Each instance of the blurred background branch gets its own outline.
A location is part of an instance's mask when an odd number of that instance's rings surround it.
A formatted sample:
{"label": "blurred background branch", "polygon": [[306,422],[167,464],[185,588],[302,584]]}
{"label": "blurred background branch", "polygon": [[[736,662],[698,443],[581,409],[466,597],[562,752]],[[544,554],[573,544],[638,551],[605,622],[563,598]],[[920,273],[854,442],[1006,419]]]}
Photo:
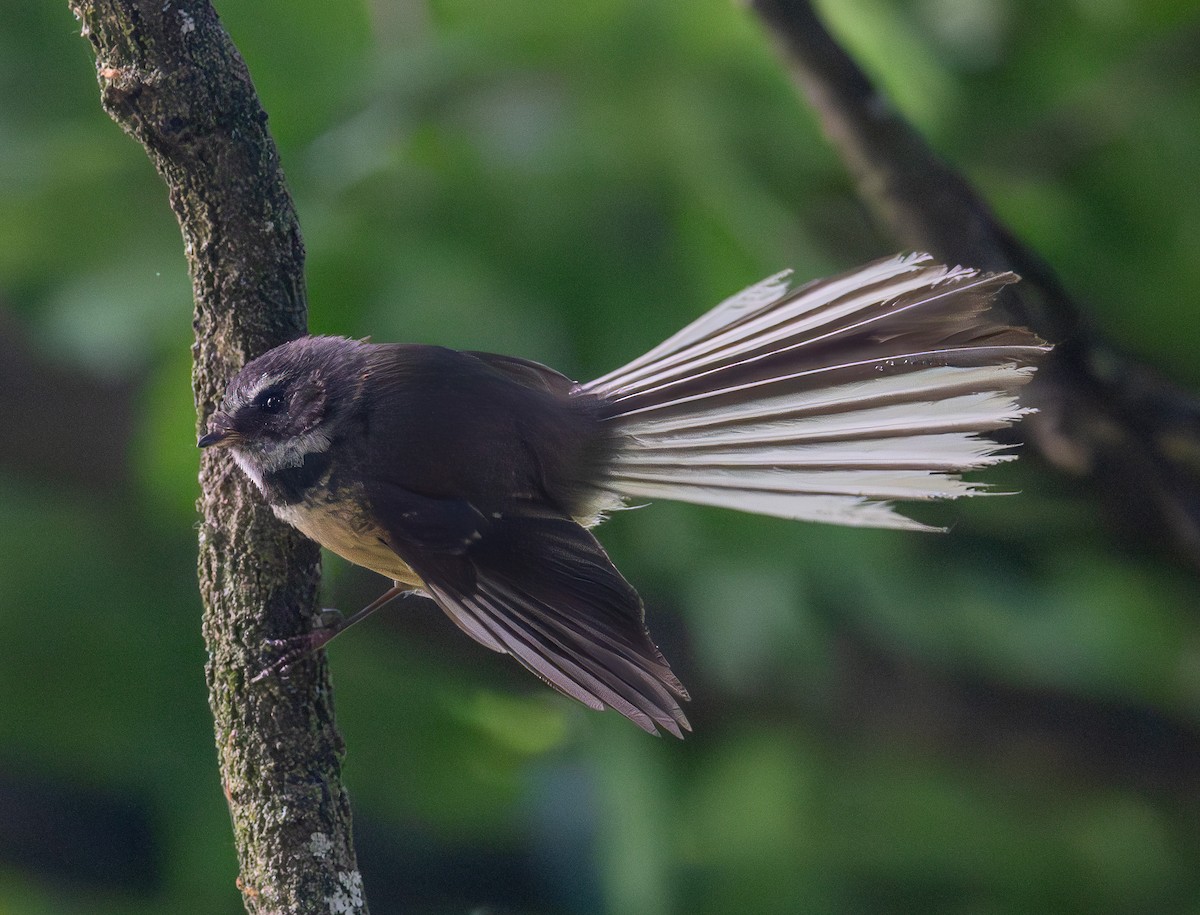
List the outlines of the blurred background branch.
{"label": "blurred background branch", "polygon": [[[305,332],[307,316],[300,231],[265,118],[243,61],[209,3],[199,0],[75,0],[70,4],[94,50],[103,107],[120,126],[142,144],[166,186],[183,235],[194,298],[193,386],[199,426],[217,405],[227,380],[247,359]],[[297,634],[314,608],[319,569],[316,547],[275,520],[227,456],[205,455],[201,472],[200,590],[205,602],[204,630],[209,650],[207,673],[223,787],[232,817],[240,864],[238,883],[248,912],[367,912],[352,842],[349,803],[340,778],[341,739],[334,726],[331,688],[323,656],[305,662],[293,676],[252,686],[249,679],[267,663],[261,655],[266,638]]]}
{"label": "blurred background branch", "polygon": [[[0,460],[7,472],[34,480],[82,489],[90,488],[127,497],[132,484],[131,455],[136,408],[136,392],[145,379],[138,377],[112,378],[67,367],[37,351],[16,317],[0,302],[0,390],[16,393],[0,400],[0,428],[11,430],[38,430],[38,434],[14,434],[7,437],[5,449],[0,450]],[[46,423],[46,416],[54,416],[54,422]]]}
{"label": "blurred background branch", "polygon": [[[1065,288],[1049,264],[1005,226],[966,179],[937,154],[832,36],[809,0],[752,0],[752,6],[772,30],[798,83],[855,180],[860,195],[876,218],[905,249],[929,251],[939,260],[997,271],[1015,271],[1023,282],[1005,289],[1004,302],[1017,320],[1057,345],[1028,397],[1040,410],[1022,426],[1043,457],[1060,472],[1088,477],[1130,542],[1149,537],[1162,542],[1200,572],[1200,401],[1194,393],[1169,382],[1139,360],[1130,357],[1094,329],[1084,309]],[[1143,309],[1145,302],[1129,302],[1130,309]]]}

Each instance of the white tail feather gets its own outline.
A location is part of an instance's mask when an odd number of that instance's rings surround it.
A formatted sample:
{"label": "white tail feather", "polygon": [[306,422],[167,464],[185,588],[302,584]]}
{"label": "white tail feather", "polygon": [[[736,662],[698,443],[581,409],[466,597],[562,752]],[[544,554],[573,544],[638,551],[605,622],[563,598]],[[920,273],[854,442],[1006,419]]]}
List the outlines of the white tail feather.
{"label": "white tail feather", "polygon": [[815,468],[894,468],[906,470],[911,468],[950,471],[987,466],[1012,455],[996,455],[996,442],[957,433],[940,433],[867,440],[832,441],[815,444],[796,444],[788,442],[773,447],[768,443],[755,442],[753,448],[735,444],[728,448],[704,448],[685,450],[646,448],[631,449],[615,459],[612,473],[623,475],[644,467],[676,467],[684,471],[691,467],[732,468],[774,467],[792,469]]}
{"label": "white tail feather", "polygon": [[1017,278],[929,264],[927,254],[892,258],[790,292],[782,272],[726,301],[636,361],[580,388],[603,398],[607,417],[624,444],[607,469],[602,486],[617,496],[673,499],[786,517],[865,526],[929,529],[893,511],[890,500],[950,499],[986,491],[986,485],[962,481],[957,474],[1013,458],[998,443],[980,436],[1011,424],[1032,410],[1018,405],[1014,392],[1032,378],[1035,360],[1049,348],[1029,332],[999,324],[985,314],[992,293]]}
{"label": "white tail feather", "polygon": [[803,442],[818,440],[854,440],[884,436],[941,432],[965,432],[992,431],[1027,413],[1028,409],[1018,407],[1008,393],[981,392],[949,398],[944,401],[908,403],[858,409],[842,413],[815,416],[766,414],[751,421],[742,420],[722,422],[720,417],[707,413],[699,415],[696,425],[641,423],[630,423],[626,433],[636,438],[642,449],[655,451],[699,447],[741,447],[750,443]]}

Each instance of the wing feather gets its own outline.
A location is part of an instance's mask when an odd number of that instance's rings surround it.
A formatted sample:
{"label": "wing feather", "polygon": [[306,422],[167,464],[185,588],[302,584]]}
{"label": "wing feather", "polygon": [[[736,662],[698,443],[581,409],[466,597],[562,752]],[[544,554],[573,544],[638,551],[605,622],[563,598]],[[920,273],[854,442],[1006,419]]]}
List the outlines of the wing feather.
{"label": "wing feather", "polygon": [[485,514],[454,500],[436,500],[378,486],[372,503],[390,535],[389,546],[421,577],[426,592],[463,631],[492,651],[505,652],[558,691],[594,709],[612,708],[652,734],[661,729],[680,737],[690,727],[679,703],[689,696],[647,633],[641,599],[615,568],[598,541],[575,521],[531,505],[527,513]]}

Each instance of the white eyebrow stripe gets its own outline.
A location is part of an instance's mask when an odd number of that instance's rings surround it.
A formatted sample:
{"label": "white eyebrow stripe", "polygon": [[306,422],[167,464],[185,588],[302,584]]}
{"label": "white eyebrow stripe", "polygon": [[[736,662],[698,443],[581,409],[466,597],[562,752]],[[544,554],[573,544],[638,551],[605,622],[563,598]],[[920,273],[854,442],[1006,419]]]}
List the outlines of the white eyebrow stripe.
{"label": "white eyebrow stripe", "polygon": [[270,374],[264,373],[249,386],[244,387],[242,391],[234,394],[224,408],[227,412],[231,412],[251,402],[265,389],[281,382],[284,376],[278,373]]}

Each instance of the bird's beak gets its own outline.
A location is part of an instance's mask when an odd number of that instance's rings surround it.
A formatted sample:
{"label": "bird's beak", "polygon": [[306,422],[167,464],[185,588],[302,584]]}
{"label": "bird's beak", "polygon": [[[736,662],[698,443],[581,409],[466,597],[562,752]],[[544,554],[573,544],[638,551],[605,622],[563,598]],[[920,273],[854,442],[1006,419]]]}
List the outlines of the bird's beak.
{"label": "bird's beak", "polygon": [[210,416],[206,433],[199,438],[197,444],[199,448],[218,447],[227,447],[235,443],[238,438],[237,434],[232,427],[230,417],[225,413],[218,411]]}

